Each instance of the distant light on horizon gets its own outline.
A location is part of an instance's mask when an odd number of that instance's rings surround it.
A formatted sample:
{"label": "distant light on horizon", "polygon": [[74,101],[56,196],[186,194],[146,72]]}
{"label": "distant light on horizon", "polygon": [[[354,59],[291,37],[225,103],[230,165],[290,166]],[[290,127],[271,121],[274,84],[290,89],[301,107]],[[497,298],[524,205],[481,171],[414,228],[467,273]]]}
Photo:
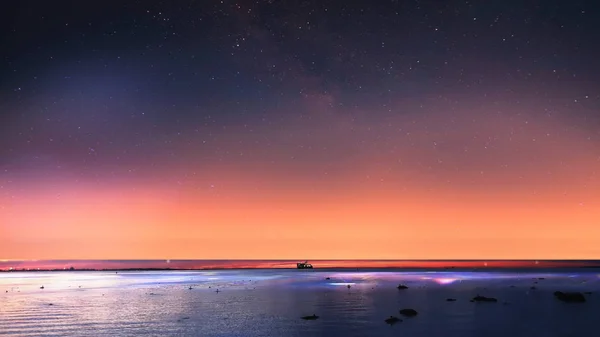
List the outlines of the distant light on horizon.
{"label": "distant light on horizon", "polygon": [[443,285],[451,284],[458,280],[459,279],[453,278],[434,278],[436,279],[432,279],[437,283]]}

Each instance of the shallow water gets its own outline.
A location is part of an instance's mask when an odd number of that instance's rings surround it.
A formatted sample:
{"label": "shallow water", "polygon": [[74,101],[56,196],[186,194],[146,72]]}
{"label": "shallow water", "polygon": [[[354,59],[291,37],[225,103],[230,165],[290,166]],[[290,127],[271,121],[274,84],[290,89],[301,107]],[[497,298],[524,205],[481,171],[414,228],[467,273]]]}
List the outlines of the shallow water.
{"label": "shallow water", "polygon": [[[434,272],[417,271],[263,270],[220,271],[87,272],[0,273],[0,335],[21,336],[254,336],[417,336],[546,336],[595,336],[600,305],[600,274],[578,270],[555,272],[462,272],[456,271]],[[586,303],[563,303],[555,299],[552,293],[557,290],[591,291]],[[398,309],[414,307],[420,314],[392,326],[385,324],[384,319],[392,315],[399,316]],[[478,294],[499,298],[499,303],[473,303],[468,300]],[[306,321],[299,317],[314,314],[321,316],[318,320]],[[399,283],[409,285],[407,290],[395,289]],[[445,298],[456,298],[457,302],[447,302]]]}

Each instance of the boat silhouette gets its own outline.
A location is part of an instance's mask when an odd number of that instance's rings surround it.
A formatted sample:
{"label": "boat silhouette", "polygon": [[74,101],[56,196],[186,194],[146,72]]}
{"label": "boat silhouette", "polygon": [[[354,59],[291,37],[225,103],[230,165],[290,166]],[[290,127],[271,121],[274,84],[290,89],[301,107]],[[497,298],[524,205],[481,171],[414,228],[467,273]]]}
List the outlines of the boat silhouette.
{"label": "boat silhouette", "polygon": [[303,262],[297,263],[297,269],[313,269],[313,268],[312,264],[309,264],[308,261]]}

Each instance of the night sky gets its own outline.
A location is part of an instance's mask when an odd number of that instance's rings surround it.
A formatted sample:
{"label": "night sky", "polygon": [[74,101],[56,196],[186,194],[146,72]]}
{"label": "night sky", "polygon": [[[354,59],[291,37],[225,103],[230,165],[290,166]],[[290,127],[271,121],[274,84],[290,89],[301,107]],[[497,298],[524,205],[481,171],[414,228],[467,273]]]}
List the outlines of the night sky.
{"label": "night sky", "polygon": [[497,1],[282,1],[21,1],[2,4],[0,23],[0,259],[382,259],[586,259],[600,256],[600,5],[591,0]]}

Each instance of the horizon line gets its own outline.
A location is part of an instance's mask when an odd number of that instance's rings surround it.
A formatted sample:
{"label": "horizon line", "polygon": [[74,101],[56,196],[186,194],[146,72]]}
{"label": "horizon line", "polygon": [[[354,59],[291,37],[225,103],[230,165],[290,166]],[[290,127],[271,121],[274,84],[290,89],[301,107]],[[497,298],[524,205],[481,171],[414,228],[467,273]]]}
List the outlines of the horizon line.
{"label": "horizon line", "polygon": [[106,259],[100,258],[96,259],[74,258],[76,259],[57,258],[55,259],[52,258],[48,259],[0,259],[0,263],[7,262],[31,262],[54,261],[305,261],[309,260],[314,261],[382,261],[405,262],[419,262],[423,261],[438,262],[463,262],[510,261],[567,261],[600,261],[600,259],[538,259],[534,258],[522,259],[504,259],[500,258],[482,259],[352,259],[330,259],[326,258],[310,259],[303,258],[293,259],[285,258],[287,259],[259,259],[255,258],[251,259],[225,258],[214,259],[206,258],[163,258],[141,259],[132,258],[118,259]]}
{"label": "horizon line", "polygon": [[[202,271],[225,270],[297,270],[297,268],[291,267],[245,267],[233,266],[231,267],[218,267],[196,268],[83,268],[77,269],[55,268],[41,269],[43,268],[0,269],[0,273],[23,272],[78,272],[101,271],[114,272],[141,271]],[[310,269],[313,270],[327,270],[350,269],[357,269],[361,270],[368,269],[391,270],[409,270],[413,269],[438,270],[446,270],[451,269],[456,271],[471,270],[490,270],[513,269],[553,269],[576,268],[587,269],[600,268],[600,265],[578,266],[559,265],[555,266],[533,265],[528,266],[480,266],[476,267],[472,266],[448,266],[444,267],[414,266],[359,266],[355,267],[349,266],[332,266]]]}
{"label": "horizon line", "polygon": [[[9,260],[0,260],[0,270],[10,271],[15,270],[31,271],[40,270],[89,270],[186,270],[235,269],[294,269],[299,261],[309,261],[304,259],[284,260],[234,260],[230,259],[216,260],[181,260],[162,259],[158,260]],[[600,266],[600,260],[310,260],[311,264],[317,269],[330,268],[358,269],[362,268],[377,269],[393,268],[416,269],[494,268],[540,268],[563,267],[595,267]]]}

